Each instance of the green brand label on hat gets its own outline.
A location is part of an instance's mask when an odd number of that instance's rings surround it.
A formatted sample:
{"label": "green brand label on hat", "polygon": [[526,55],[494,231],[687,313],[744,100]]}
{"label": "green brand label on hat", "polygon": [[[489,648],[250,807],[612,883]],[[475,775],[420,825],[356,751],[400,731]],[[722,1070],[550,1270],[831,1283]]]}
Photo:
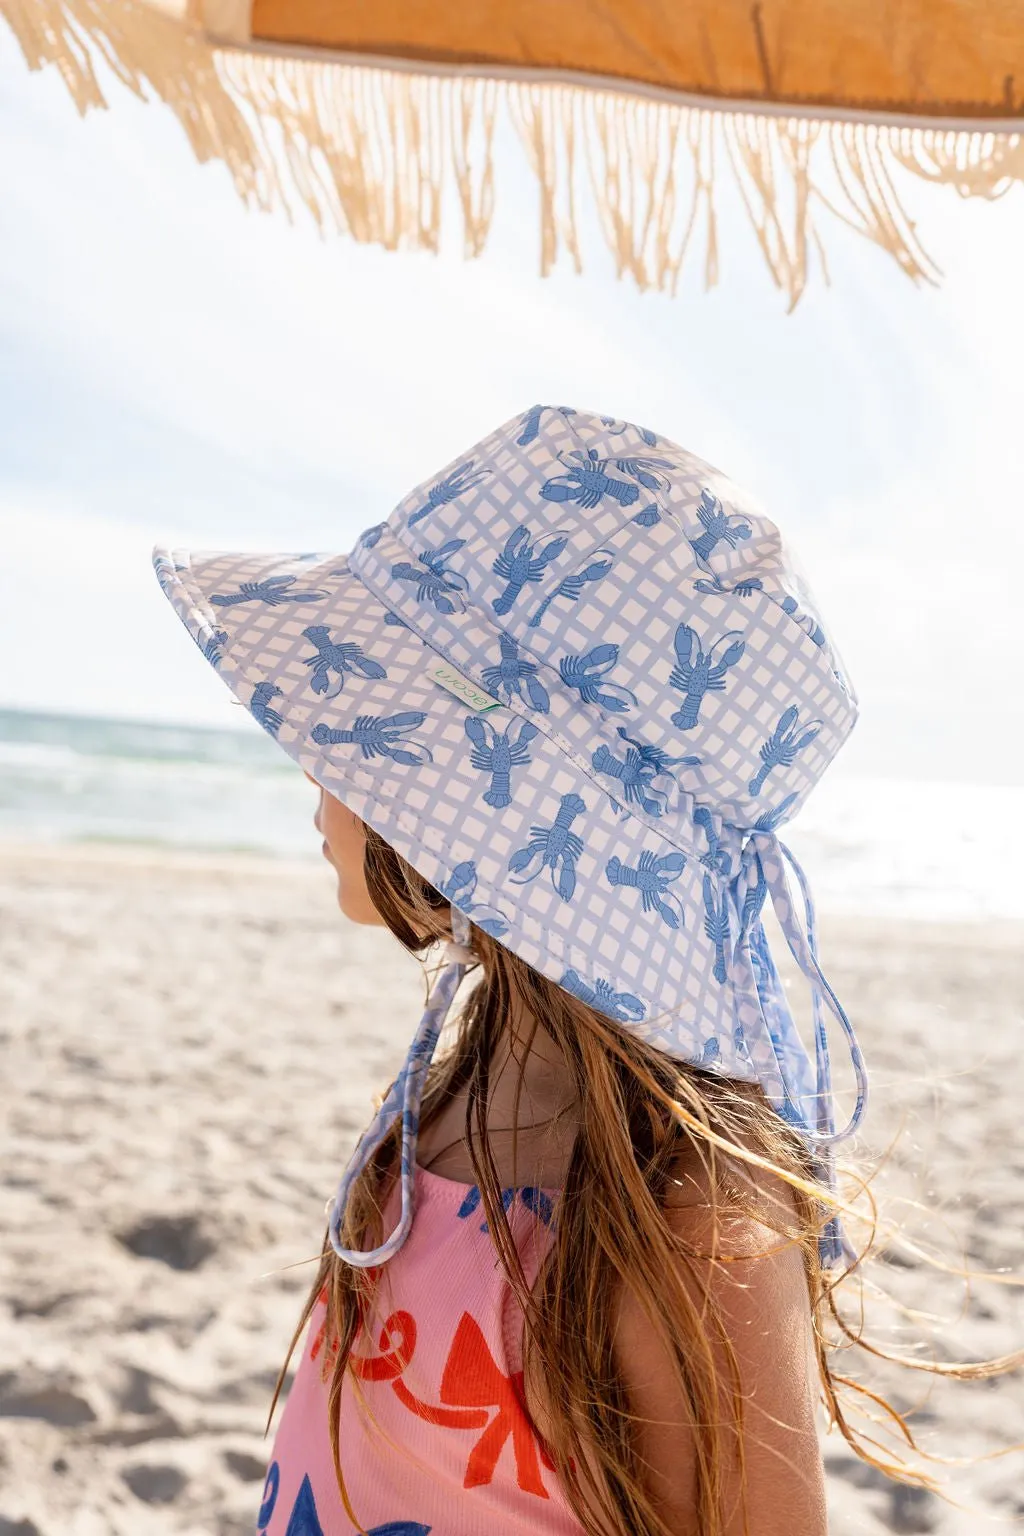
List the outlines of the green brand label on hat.
{"label": "green brand label on hat", "polygon": [[430,678],[455,696],[470,709],[480,713],[500,706],[500,701],[486,693],[447,662],[440,662],[428,667],[427,672]]}

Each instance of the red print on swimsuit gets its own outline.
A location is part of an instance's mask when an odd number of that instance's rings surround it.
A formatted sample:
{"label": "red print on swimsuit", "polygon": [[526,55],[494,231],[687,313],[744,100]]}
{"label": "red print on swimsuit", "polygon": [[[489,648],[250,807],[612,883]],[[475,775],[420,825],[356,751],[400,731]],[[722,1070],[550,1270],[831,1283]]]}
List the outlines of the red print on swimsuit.
{"label": "red print on swimsuit", "polygon": [[[424,1402],[413,1394],[401,1378],[416,1349],[417,1327],[411,1313],[399,1309],[386,1319],[378,1339],[379,1356],[351,1356],[352,1369],[362,1381],[390,1382],[397,1399],[413,1414],[432,1425],[453,1429],[479,1429],[483,1431],[470,1452],[463,1485],[466,1489],[491,1483],[502,1450],[511,1435],[519,1488],[544,1499],[549,1497],[541,1478],[540,1463],[553,1471],[553,1464],[536,1437],[523,1405],[523,1372],[506,1376],[495,1362],[479,1324],[468,1312],[462,1314],[442,1374],[439,1405]],[[324,1343],[323,1325],[313,1341],[311,1356],[315,1359]]]}

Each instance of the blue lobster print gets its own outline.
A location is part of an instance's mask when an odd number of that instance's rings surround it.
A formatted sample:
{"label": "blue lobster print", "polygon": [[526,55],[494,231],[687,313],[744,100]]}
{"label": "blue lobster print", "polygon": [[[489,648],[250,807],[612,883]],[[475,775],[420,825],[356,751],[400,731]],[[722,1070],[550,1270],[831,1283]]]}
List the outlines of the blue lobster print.
{"label": "blue lobster print", "polygon": [[609,474],[606,468],[612,461],[599,458],[596,450],[574,451],[557,455],[566,470],[565,474],[551,478],[542,485],[541,494],[545,499],[555,502],[576,502],[583,509],[595,509],[607,495],[623,507],[631,505],[639,498],[638,485]]}
{"label": "blue lobster print", "polygon": [[707,843],[707,850],[700,858],[701,865],[712,872],[727,877],[731,872],[731,857],[727,851],[722,848],[719,836],[715,829],[712,814],[707,807],[696,805],[692,817],[694,824],[703,830]]}
{"label": "blue lobster print", "polygon": [[277,606],[292,602],[299,603],[325,600],[330,594],[325,590],[290,590],[297,578],[294,574],[281,574],[256,581],[242,582],[236,592],[228,594],[213,594],[209,600],[213,605],[225,607],[251,602],[260,602],[269,606]]}
{"label": "blue lobster print", "polygon": [[583,979],[574,969],[568,969],[559,981],[559,985],[588,1006],[622,1023],[639,1021],[646,1014],[646,1005],[633,994],[616,991],[608,980],[599,978],[592,984]]}
{"label": "blue lobster print", "polygon": [[475,460],[469,459],[459,466],[446,477],[439,480],[429,487],[425,504],[408,517],[407,526],[411,526],[429,514],[450,503],[483,480],[490,471],[475,468]]}
{"label": "blue lobster print", "polygon": [[724,984],[727,978],[726,946],[729,942],[730,930],[727,889],[723,887],[716,893],[715,883],[706,871],[703,877],[703,897],[705,910],[704,931],[715,947],[715,961],[712,973],[720,984]]}
{"label": "blue lobster print", "polygon": [[618,659],[619,647],[611,642],[596,646],[581,655],[568,654],[559,662],[559,672],[563,681],[568,688],[577,690],[583,702],[597,705],[609,713],[621,713],[638,704],[637,696],[625,686],[605,681],[606,676]]}
{"label": "blue lobster print", "polygon": [[510,929],[510,920],[497,909],[473,900],[478,880],[475,861],[465,860],[456,865],[447,881],[438,887],[440,894],[463,911],[474,924],[492,937],[501,939]]}
{"label": "blue lobster print", "polygon": [[205,659],[216,668],[219,668],[224,656],[224,648],[228,640],[228,633],[222,629],[210,633],[206,640],[201,647],[202,653]]}
{"label": "blue lobster print", "polygon": [[[538,664],[521,658],[519,645],[515,638],[506,632],[502,632],[499,641],[501,660],[499,665],[486,667],[480,672],[484,689],[509,703],[513,694],[524,702],[528,702],[538,713],[548,713],[550,708],[550,697],[538,674]],[[525,687],[527,699],[522,699]]]}
{"label": "blue lobster print", "polygon": [[587,809],[582,797],[574,793],[562,794],[559,810],[551,827],[536,824],[530,827],[530,841],[525,847],[514,852],[509,859],[508,868],[514,874],[529,870],[515,883],[522,884],[534,879],[545,868],[550,869],[553,888],[564,901],[572,900],[576,885],[576,864],[584,849],[583,840],[570,830],[573,821]]}
{"label": "blue lobster print", "polygon": [[755,873],[754,885],[747,885],[740,914],[740,940],[744,939],[754,931],[768,893],[767,881],[760,856],[754,853],[753,858],[753,866]]}
{"label": "blue lobster print", "polygon": [[583,570],[564,577],[540,605],[529,621],[529,628],[538,626],[547,610],[556,598],[565,598],[572,602],[577,601],[586,584],[601,580],[611,569],[614,557],[609,551],[599,550],[596,557]]}
{"label": "blue lobster print", "polygon": [[667,888],[679,877],[685,866],[685,856],[678,852],[659,856],[645,849],[639,856],[637,867],[626,865],[615,855],[608,862],[604,871],[611,886],[637,889],[641,892],[643,912],[657,911],[667,925],[674,930],[684,925],[685,912],[681,899]]}
{"label": "blue lobster print", "polygon": [[705,488],[701,493],[701,502],[696,515],[704,531],[687,538],[701,567],[707,569],[711,555],[721,542],[734,549],[739,542],[751,538],[753,532],[748,522],[738,514],[727,514],[718,498]]}
{"label": "blue lobster print", "polygon": [[592,765],[597,772],[615,779],[622,787],[623,798],[627,804],[639,804],[648,815],[659,816],[665,812],[669,791],[655,788],[654,781],[664,775],[674,782],[670,771],[675,765],[696,766],[701,762],[698,756],[671,757],[661,749],[639,741],[630,736],[624,727],[618,726],[617,733],[628,745],[624,760],[617,757],[603,743],[592,755]]}
{"label": "blue lobster print", "polygon": [[[342,692],[347,674],[357,674],[369,679],[383,679],[387,677],[386,669],[378,662],[364,655],[362,648],[357,642],[333,642],[327,626],[315,625],[305,628],[302,632],[315,648],[316,655],[303,658],[304,665],[312,669],[310,683],[314,693],[330,698],[338,696]],[[331,681],[331,672],[337,673],[336,682]]]}
{"label": "blue lobster print", "polygon": [[465,722],[465,733],[474,746],[469,758],[473,767],[491,774],[490,786],[483,796],[484,803],[496,808],[503,808],[511,803],[511,772],[514,767],[527,765],[530,761],[528,745],[538,734],[538,728],[528,722],[520,722],[518,734],[510,740],[514,725],[510,725],[501,733],[491,722],[470,716]]}
{"label": "blue lobster print", "polygon": [[[679,623],[674,638],[676,661],[669,678],[671,685],[685,692],[682,706],[670,716],[671,722],[685,730],[694,729],[698,723],[701,704],[706,693],[724,691],[726,672],[744,655],[745,641],[736,638],[738,631],[730,631],[711,644],[706,654],[694,630],[687,624]],[[715,654],[724,643],[727,647],[720,657]]]}
{"label": "blue lobster print", "polygon": [[[520,435],[515,439],[518,446],[529,446],[539,435],[541,417],[546,407],[542,405],[535,405],[522,418]],[[566,419],[577,413],[572,408],[564,407],[555,407]]]}
{"label": "blue lobster print", "polygon": [[721,1052],[720,1042],[717,1037],[711,1036],[704,1041],[700,1066],[709,1067],[720,1060]]}
{"label": "blue lobster print", "polygon": [[627,432],[631,431],[637,434],[646,446],[653,447],[657,445],[658,440],[656,434],[646,428],[637,426],[625,420],[602,416],[601,421],[611,435],[621,435]]}
{"label": "blue lobster print", "polygon": [[556,533],[542,538],[538,547],[534,542],[527,525],[519,525],[507,539],[502,551],[493,562],[492,570],[507,583],[506,588],[492,603],[495,613],[503,615],[509,611],[528,583],[535,583],[541,580],[548,565],[565,550],[569,537],[563,533]]}
{"label": "blue lobster print", "polygon": [[[381,538],[387,526],[386,522],[382,521],[364,531],[357,541],[358,548],[370,549],[374,548]],[[345,574],[345,571],[336,571],[331,574]]]}
{"label": "blue lobster print", "polygon": [[468,583],[464,577],[447,569],[447,562],[465,543],[465,539],[452,539],[436,550],[422,550],[417,558],[422,569],[405,561],[396,562],[391,568],[391,576],[416,585],[416,597],[421,602],[430,602],[440,613],[449,614],[465,609],[465,594],[468,590]]}
{"label": "blue lobster print", "polygon": [[269,681],[261,681],[254,686],[249,708],[256,721],[276,739],[284,719],[279,711],[270,703],[273,698],[283,696],[281,689]]}
{"label": "blue lobster print", "polygon": [[793,803],[798,797],[797,791],[793,791],[789,794],[775,807],[764,810],[753,824],[752,830],[773,833],[786,818]]}
{"label": "blue lobster print", "polygon": [[667,476],[656,471],[672,468],[670,461],[646,456],[633,456],[626,458],[615,459],[614,464],[617,469],[635,479],[640,486],[649,491],[668,489],[670,482]]}
{"label": "blue lobster print", "polygon": [[796,620],[809,636],[814,644],[820,647],[824,647],[826,640],[825,632],[820,624],[811,614],[800,611],[796,598],[788,595],[783,601],[781,606],[784,612],[791,616],[795,616]]}
{"label": "blue lobster print", "polygon": [[816,739],[824,723],[816,718],[800,728],[798,724],[799,712],[797,706],[790,706],[781,715],[774,730],[760,748],[761,766],[749,783],[748,788],[750,795],[760,795],[769,774],[775,769],[791,765],[798,754]]}
{"label": "blue lobster print", "polygon": [[173,562],[165,556],[161,554],[154,559],[154,569],[158,580],[162,588],[169,592],[175,584],[174,579],[177,573],[188,567]]}
{"label": "blue lobster print", "polygon": [[661,519],[661,514],[657,506],[651,505],[633,515],[630,521],[644,528],[655,526]]}
{"label": "blue lobster print", "polygon": [[746,598],[763,589],[763,583],[760,577],[743,578],[731,585],[726,583],[712,571],[706,578],[699,578],[694,581],[694,591],[704,594],[730,594]]}
{"label": "blue lobster print", "polygon": [[417,765],[434,760],[429,748],[415,741],[406,734],[423,723],[427,715],[421,711],[408,711],[382,718],[369,715],[356,716],[352,728],[337,729],[319,723],[313,728],[310,738],[319,745],[350,744],[358,746],[364,759],[385,756],[400,764]]}

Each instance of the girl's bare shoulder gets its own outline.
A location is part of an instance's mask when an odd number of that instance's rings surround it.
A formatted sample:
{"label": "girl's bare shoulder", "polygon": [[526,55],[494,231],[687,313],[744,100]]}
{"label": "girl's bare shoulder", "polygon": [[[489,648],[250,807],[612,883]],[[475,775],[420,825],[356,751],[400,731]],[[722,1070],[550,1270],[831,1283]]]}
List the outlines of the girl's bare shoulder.
{"label": "girl's bare shoulder", "polygon": [[[622,1288],[616,1313],[615,1357],[638,1428],[642,1460],[649,1470],[651,1492],[669,1529],[689,1529],[693,1522],[699,1434],[678,1359],[664,1327],[663,1311],[671,1307],[678,1319],[688,1319],[684,1351],[701,1350],[717,1376],[725,1460],[725,1487],[738,1488],[744,1476],[753,1536],[824,1536],[826,1525],[824,1481],[815,1420],[816,1384],[810,1305],[802,1246],[792,1238],[795,1210],[786,1182],[769,1171],[735,1162],[725,1173],[725,1197],[697,1158],[681,1166],[665,1204],[667,1218],[681,1245],[675,1274],[666,1274],[658,1287],[658,1315],[651,1315],[649,1288]],[[739,1504],[728,1517],[722,1536],[744,1530]],[[732,1428],[737,1389],[743,1405],[743,1429]]]}

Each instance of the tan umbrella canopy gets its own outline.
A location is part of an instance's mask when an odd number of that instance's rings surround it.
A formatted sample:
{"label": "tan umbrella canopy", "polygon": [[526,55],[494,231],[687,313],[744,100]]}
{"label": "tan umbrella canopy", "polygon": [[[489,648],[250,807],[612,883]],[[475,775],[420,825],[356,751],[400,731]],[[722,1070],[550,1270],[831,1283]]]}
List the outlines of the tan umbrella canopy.
{"label": "tan umbrella canopy", "polygon": [[43,0],[0,0],[30,68],[57,67],[81,112],[104,104],[101,62],[140,97],[159,97],[177,115],[199,160],[222,159],[244,201],[263,209],[305,207],[321,225],[391,249],[437,249],[447,197],[461,214],[467,255],[483,250],[495,210],[495,142],[512,125],[540,189],[540,263],[546,274],[564,248],[579,271],[591,207],[617,265],[641,287],[674,291],[687,249],[701,241],[707,282],[718,275],[715,187],[732,177],[772,275],[793,305],[805,287],[812,250],[826,263],[820,226],[837,217],[888,251],[913,280],[935,280],[936,270],[900,200],[912,177],[953,187],[962,196],[998,197],[1024,178],[1024,0],[534,0]]}

